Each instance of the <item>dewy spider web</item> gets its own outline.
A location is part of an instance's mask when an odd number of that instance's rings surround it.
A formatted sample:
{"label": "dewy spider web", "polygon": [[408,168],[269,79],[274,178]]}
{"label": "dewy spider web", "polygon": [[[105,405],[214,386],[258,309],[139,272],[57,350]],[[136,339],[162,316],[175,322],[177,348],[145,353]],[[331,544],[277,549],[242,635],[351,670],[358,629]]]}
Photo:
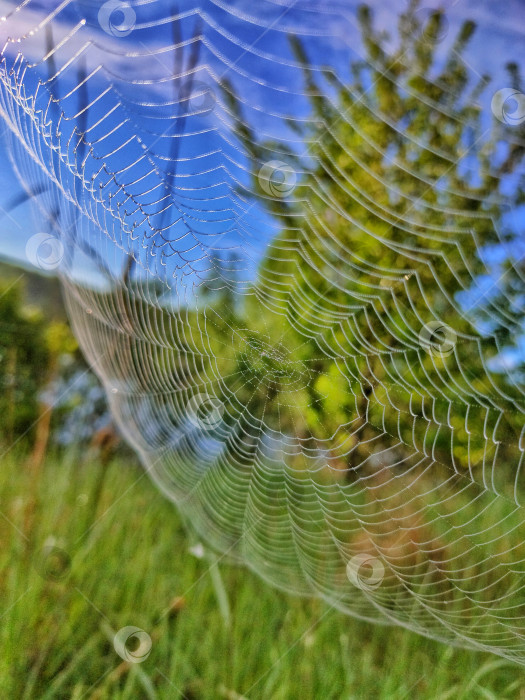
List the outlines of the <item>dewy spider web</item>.
{"label": "dewy spider web", "polygon": [[[319,596],[347,613],[384,624],[398,624],[449,643],[486,649],[524,663],[523,512],[524,397],[519,375],[500,360],[522,331],[523,274],[510,217],[518,202],[525,132],[504,94],[485,104],[484,84],[463,58],[473,27],[411,5],[390,41],[375,31],[369,11],[343,3],[219,1],[55,2],[26,0],[17,7],[4,1],[0,110],[6,123],[12,164],[47,228],[47,243],[27,245],[29,260],[48,269],[58,264],[71,321],[83,349],[106,387],[115,418],[156,482],[210,547],[248,565],[271,584],[299,594]],[[515,265],[496,269],[489,251],[509,251]]]}

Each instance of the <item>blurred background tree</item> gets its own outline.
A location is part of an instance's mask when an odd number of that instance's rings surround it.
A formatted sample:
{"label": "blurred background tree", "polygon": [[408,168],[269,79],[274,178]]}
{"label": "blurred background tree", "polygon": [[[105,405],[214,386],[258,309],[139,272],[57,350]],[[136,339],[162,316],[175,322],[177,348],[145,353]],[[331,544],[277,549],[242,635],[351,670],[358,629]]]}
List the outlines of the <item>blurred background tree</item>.
{"label": "blurred background tree", "polygon": [[[499,246],[505,213],[524,199],[521,184],[503,196],[498,161],[502,150],[499,125],[488,129],[478,101],[490,79],[486,75],[473,84],[462,56],[476,26],[466,20],[444,59],[436,56],[447,18],[438,10],[423,21],[418,2],[413,2],[400,18],[397,45],[374,29],[370,8],[362,6],[359,15],[366,57],[351,66],[352,82],[342,85],[328,67],[322,74],[311,67],[306,47],[292,37],[294,54],[301,65],[312,114],[297,131],[308,147],[300,157],[284,143],[261,142],[247,121],[231,84],[225,91],[235,118],[236,134],[251,162],[252,189],[282,227],[260,268],[255,294],[260,301],[259,320],[266,314],[266,326],[285,325],[300,332],[309,348],[309,364],[318,376],[309,385],[305,428],[317,439],[334,435],[348,454],[341,466],[347,471],[362,465],[373,451],[389,444],[395,436],[429,454],[448,466],[451,458],[457,468],[479,470],[487,448],[482,428],[487,414],[501,444],[498,459],[507,464],[506,479],[515,473],[514,448],[523,420],[523,398],[519,389],[487,368],[501,352],[503,338],[513,343],[504,300],[487,295],[484,318],[471,296],[484,297],[480,281],[491,274],[486,249]],[[269,196],[260,169],[278,153],[296,173],[305,173],[292,195]],[[451,339],[450,353],[428,352],[418,334],[428,324],[437,324]],[[506,160],[504,175],[520,173],[523,151]],[[448,343],[439,333],[429,341],[432,347]],[[267,415],[273,408],[262,396]],[[487,336],[497,325],[500,335]]]}
{"label": "blurred background tree", "polygon": [[8,446],[23,435],[34,432],[34,427],[38,414],[38,396],[45,379],[49,356],[45,335],[46,325],[43,315],[36,309],[23,305],[21,284],[11,282],[0,286],[0,383],[2,387],[0,394],[0,413],[3,417],[0,426],[0,440]]}
{"label": "blurred background tree", "polygon": [[98,380],[87,366],[79,350],[77,342],[68,324],[57,279],[29,269],[22,269],[0,261],[0,384],[2,388],[0,395],[0,444],[7,450],[21,440],[25,450],[30,450],[30,461],[34,466],[39,467],[50,444],[55,446],[88,445],[98,431],[106,428],[111,422],[105,394]]}

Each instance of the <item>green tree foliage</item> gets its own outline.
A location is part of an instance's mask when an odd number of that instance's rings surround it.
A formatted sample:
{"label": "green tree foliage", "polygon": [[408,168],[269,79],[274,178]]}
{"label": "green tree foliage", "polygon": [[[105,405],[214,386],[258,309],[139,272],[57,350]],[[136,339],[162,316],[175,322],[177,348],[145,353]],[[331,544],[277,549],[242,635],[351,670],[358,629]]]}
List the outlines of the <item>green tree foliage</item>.
{"label": "green tree foliage", "polygon": [[[241,289],[235,256],[213,257],[196,305],[176,310],[164,308],[157,293],[127,279],[108,293],[111,299],[93,305],[111,316],[92,319],[112,341],[103,359],[105,377],[133,381],[149,410],[159,438],[170,440],[173,427],[185,422],[191,396],[204,393],[219,399],[224,407],[223,425],[229,427],[228,449],[231,455],[245,454],[249,464],[261,434],[276,431],[300,441],[303,454],[322,454],[348,476],[368,462],[424,459],[465,472],[481,483],[492,468],[504,484],[510,483],[516,469],[516,446],[523,422],[523,402],[519,390],[489,367],[501,349],[500,337],[484,335],[481,314],[464,300],[488,270],[482,258],[485,247],[499,245],[504,202],[515,205],[523,195],[519,188],[503,198],[497,164],[500,141],[487,128],[478,102],[489,78],[472,83],[462,57],[476,27],[465,21],[446,57],[436,57],[444,16],[436,11],[422,24],[415,1],[400,19],[397,45],[375,30],[369,9],[362,8],[359,15],[366,58],[351,65],[351,80],[343,85],[329,68],[322,72],[311,67],[305,47],[292,38],[296,59],[302,67],[312,115],[298,130],[307,155],[301,159],[283,143],[261,142],[247,121],[232,86],[225,86],[237,138],[250,162],[253,179],[244,195],[255,195],[279,223],[281,230],[266,253],[253,286]],[[259,172],[278,153],[299,173],[305,173],[290,196],[269,195]],[[518,171],[524,154],[514,154],[504,165],[507,175]],[[493,315],[505,320],[504,304],[492,304]],[[431,323],[427,344],[421,340]],[[80,305],[71,317],[85,313]]]}
{"label": "green tree foliage", "polygon": [[[367,59],[352,65],[352,81],[342,85],[328,68],[322,76],[311,67],[305,47],[293,39],[294,53],[302,66],[312,114],[299,133],[308,147],[308,159],[299,159],[283,144],[261,143],[247,122],[230,86],[228,94],[237,125],[237,135],[252,162],[253,188],[282,226],[259,271],[259,280],[246,317],[289,337],[301,335],[302,359],[311,374],[294,413],[295,432],[341,447],[344,469],[356,467],[379,445],[399,442],[416,447],[447,466],[480,471],[483,458],[516,466],[514,448],[524,419],[520,393],[487,368],[501,348],[480,333],[479,316],[458,301],[488,271],[481,258],[484,247],[499,243],[497,231],[502,219],[500,184],[495,166],[498,144],[485,132],[478,98],[489,80],[485,77],[472,86],[462,55],[476,27],[465,21],[444,63],[436,61],[436,49],[445,17],[437,11],[424,23],[419,22],[416,1],[400,19],[398,46],[387,50],[385,36],[375,31],[369,8],[362,7],[359,16]],[[261,166],[280,152],[297,171],[307,173],[290,197],[268,196],[258,174]],[[423,327],[432,323],[449,331],[454,341],[450,354],[430,353],[418,337]],[[496,452],[485,439],[483,428],[502,442]],[[506,163],[507,172],[515,172],[521,164],[523,153]],[[259,399],[267,417],[273,410],[267,394]],[[516,191],[506,203],[518,202],[523,193]],[[330,99],[327,84],[336,94]],[[502,314],[501,304],[492,310]]]}
{"label": "green tree foliage", "polygon": [[18,283],[0,288],[0,385],[2,389],[0,393],[0,413],[2,417],[0,424],[0,441],[8,443],[33,430],[38,415],[38,395],[46,376],[49,354],[46,339],[46,324],[41,314],[36,310],[24,306],[22,299],[22,288]]}

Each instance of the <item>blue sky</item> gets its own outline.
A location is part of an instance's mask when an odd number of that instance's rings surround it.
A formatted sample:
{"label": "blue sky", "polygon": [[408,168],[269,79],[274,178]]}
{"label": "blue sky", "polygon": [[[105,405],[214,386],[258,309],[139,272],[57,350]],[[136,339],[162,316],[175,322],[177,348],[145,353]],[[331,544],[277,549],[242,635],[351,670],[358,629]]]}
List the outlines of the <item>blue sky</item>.
{"label": "blue sky", "polygon": [[[162,246],[164,270],[154,244],[144,251],[137,240],[135,252],[154,274],[173,273],[187,261],[196,269],[204,247],[230,249],[242,244],[247,269],[251,275],[278,227],[261,208],[236,197],[237,182],[245,182],[247,164],[230,139],[228,113],[222,108],[217,82],[225,77],[231,80],[259,137],[291,140],[296,150],[303,146],[285,125],[286,117],[307,118],[308,102],[302,95],[303,83],[289,50],[288,33],[300,33],[313,64],[331,66],[342,81],[346,79],[350,62],[363,54],[355,14],[358,1],[253,2],[249,0],[180,1],[172,5],[164,0],[141,0],[132,4],[136,22],[128,35],[114,38],[101,28],[98,18],[102,1],[82,0],[65,5],[52,22],[55,41],[65,42],[55,61],[65,67],[57,89],[63,98],[77,79],[76,69],[67,68],[69,58],[82,49],[88,74],[94,72],[87,85],[90,100],[111,84],[113,89],[90,109],[90,126],[107,110],[120,103],[114,120],[105,121],[113,127],[125,116],[128,122],[102,143],[101,151],[110,170],[118,170],[124,154],[105,155],[127,135],[141,138],[126,149],[129,162],[141,156],[140,145],[155,154],[154,162],[163,169],[172,151],[171,139],[166,138],[166,116],[172,113],[173,85],[169,80],[173,70],[174,54],[168,50],[172,41],[170,13],[175,6],[182,15],[182,34],[187,62],[198,15],[203,16],[204,45],[199,56],[197,79],[218,95],[218,101],[207,113],[187,120],[186,131],[194,135],[181,140],[177,172],[178,204],[182,213],[180,219],[156,217],[156,225],[174,224],[170,233],[173,243]],[[519,50],[525,34],[524,5],[517,0],[501,3],[466,0],[442,3],[451,25],[439,48],[444,56],[463,20],[474,19],[479,27],[466,55],[472,76],[491,73],[495,90],[509,85],[503,65],[520,59]],[[9,62],[21,51],[29,63],[40,60],[44,52],[45,32],[41,30],[29,34],[50,12],[64,3],[35,0],[0,24],[0,37],[26,38],[8,45],[6,53]],[[24,261],[27,238],[41,230],[42,220],[25,204],[0,220],[0,255]],[[376,15],[376,26],[392,33],[401,4],[376,0],[370,4]],[[0,207],[5,207],[20,190],[7,157],[0,169]],[[120,266],[123,256],[116,247],[101,239],[97,232],[87,230],[85,235],[100,241],[101,251],[113,265]],[[27,79],[34,87],[38,78],[47,79],[47,69],[36,68]],[[13,11],[14,3],[0,0],[0,15]],[[70,117],[77,107],[76,95],[64,103]],[[86,20],[73,41],[64,40],[81,20]],[[143,204],[151,215],[158,189],[149,201],[145,196]],[[482,102],[489,121],[491,88]],[[133,170],[146,172],[149,165],[145,159]],[[86,265],[85,275],[91,275],[87,259],[81,257],[78,265]],[[73,126],[63,123],[63,142]],[[128,218],[131,229],[138,220],[136,212]],[[131,75],[136,84],[126,84]],[[439,5],[428,1],[426,8]]]}

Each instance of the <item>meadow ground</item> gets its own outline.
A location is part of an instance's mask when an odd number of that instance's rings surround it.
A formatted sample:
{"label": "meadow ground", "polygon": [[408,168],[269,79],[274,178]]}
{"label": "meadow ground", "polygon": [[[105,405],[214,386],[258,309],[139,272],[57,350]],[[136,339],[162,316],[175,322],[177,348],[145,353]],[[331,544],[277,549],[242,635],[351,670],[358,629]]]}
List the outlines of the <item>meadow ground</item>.
{"label": "meadow ground", "polygon": [[[343,616],[319,601],[296,598],[271,589],[252,572],[222,563],[211,564],[184,532],[175,509],[157,490],[134,460],[111,462],[108,466],[76,453],[48,458],[41,472],[34,474],[21,454],[10,453],[1,459],[0,480],[0,636],[0,696],[8,698],[123,698],[254,699],[405,698],[525,698],[524,668],[493,655],[451,648],[401,629],[376,626]],[[140,665],[125,662],[114,649],[114,632],[129,625],[146,630],[153,640],[149,656]]]}

